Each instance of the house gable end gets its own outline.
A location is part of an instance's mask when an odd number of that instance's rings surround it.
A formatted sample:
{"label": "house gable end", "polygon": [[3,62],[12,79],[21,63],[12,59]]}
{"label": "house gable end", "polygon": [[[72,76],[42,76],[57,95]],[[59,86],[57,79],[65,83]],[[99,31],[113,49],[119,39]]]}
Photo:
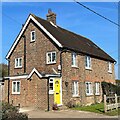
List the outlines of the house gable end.
{"label": "house gable end", "polygon": [[6,59],[9,59],[10,56],[18,43],[20,39],[27,27],[30,21],[31,20],[35,22],[37,24],[35,25],[39,25],[37,26],[42,29],[53,41],[55,43],[59,46],[58,47],[62,48],[64,46],[60,45],[62,44],[58,42],[46,29],[35,19],[33,15],[30,14],[25,23],[25,24],[18,35],[15,41],[9,51],[7,55],[6,54]]}

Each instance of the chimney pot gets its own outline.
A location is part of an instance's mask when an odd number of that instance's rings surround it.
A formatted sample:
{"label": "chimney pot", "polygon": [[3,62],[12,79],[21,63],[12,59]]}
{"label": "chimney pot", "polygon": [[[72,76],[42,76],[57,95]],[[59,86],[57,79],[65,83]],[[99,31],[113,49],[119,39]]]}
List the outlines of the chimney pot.
{"label": "chimney pot", "polygon": [[49,21],[50,23],[50,21],[56,25],[56,14],[51,11],[53,10],[49,9],[48,10],[48,14],[46,15],[47,19],[47,21]]}

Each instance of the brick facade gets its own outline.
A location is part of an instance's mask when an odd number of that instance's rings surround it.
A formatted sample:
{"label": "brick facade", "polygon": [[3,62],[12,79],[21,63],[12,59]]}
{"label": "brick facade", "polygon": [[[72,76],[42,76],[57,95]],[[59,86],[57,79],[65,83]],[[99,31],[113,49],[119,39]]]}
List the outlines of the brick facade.
{"label": "brick facade", "polygon": [[[62,84],[62,104],[65,105],[71,100],[79,104],[84,105],[100,102],[101,102],[102,98],[102,91],[100,87],[100,95],[94,95],[86,96],[85,86],[85,82],[92,82],[94,89],[95,82],[101,82],[103,81],[115,83],[114,64],[113,62],[112,65],[112,73],[108,73],[108,61],[103,60],[91,57],[92,66],[92,70],[86,70],[85,67],[85,55],[79,53],[77,56],[78,63],[78,67],[72,67],[71,64],[72,63],[71,54],[72,51],[68,51],[62,53]],[[37,27],[35,23],[31,22],[30,22],[27,28],[24,33],[26,37],[26,73],[24,73],[24,39],[25,38],[21,37],[19,42],[12,53],[10,57],[10,76],[17,76],[26,74],[27,75],[35,68],[41,73],[50,73],[48,74],[54,73],[53,68],[58,72],[58,65],[60,65],[60,51],[47,35],[39,28]],[[40,78],[34,73],[31,78],[31,79],[27,80],[26,78],[17,79],[13,80],[12,78],[10,81],[10,103],[12,103],[16,105],[20,104],[21,107],[25,106],[29,106],[38,108],[43,109],[47,109],[48,102],[47,93],[47,79],[45,78]],[[55,64],[46,65],[46,53],[51,51],[56,51],[57,55],[57,59]],[[12,92],[12,81],[16,81],[15,80],[20,80],[20,94],[18,95],[13,95]],[[79,96],[77,97],[72,97],[72,83],[74,80],[78,80],[79,92]],[[22,59],[22,68],[15,68],[15,58],[19,58],[20,56]],[[33,42],[30,41],[30,32],[34,30],[36,33],[36,40]],[[49,96],[50,106],[51,108],[54,101],[54,94],[53,94]],[[8,82],[6,79],[5,84],[5,92],[7,96],[7,90]],[[67,81],[68,85],[66,87],[66,83]],[[6,100],[7,102],[7,97]]]}

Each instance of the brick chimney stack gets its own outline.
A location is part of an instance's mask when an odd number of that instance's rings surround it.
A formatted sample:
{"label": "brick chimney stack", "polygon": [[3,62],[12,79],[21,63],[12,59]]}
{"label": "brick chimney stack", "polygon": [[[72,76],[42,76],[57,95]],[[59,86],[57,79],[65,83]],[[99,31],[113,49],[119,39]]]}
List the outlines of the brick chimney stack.
{"label": "brick chimney stack", "polygon": [[53,10],[49,9],[48,12],[47,16],[46,14],[47,20],[47,21],[51,22],[50,21],[56,25],[56,14],[51,11]]}

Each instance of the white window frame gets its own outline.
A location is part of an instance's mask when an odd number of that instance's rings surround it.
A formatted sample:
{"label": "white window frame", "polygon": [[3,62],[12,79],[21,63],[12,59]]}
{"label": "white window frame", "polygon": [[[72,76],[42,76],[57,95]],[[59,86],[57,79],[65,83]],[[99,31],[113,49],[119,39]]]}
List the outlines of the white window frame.
{"label": "white window frame", "polygon": [[79,95],[79,88],[78,81],[72,81],[72,96],[74,97],[78,97]]}
{"label": "white window frame", "polygon": [[[30,34],[31,38],[31,42],[35,41],[36,39],[36,32],[35,31],[31,31],[31,36]],[[34,39],[32,39],[32,33],[34,33]]]}
{"label": "white window frame", "polygon": [[100,95],[100,82],[95,82],[95,95]]}
{"label": "white window frame", "polygon": [[[15,58],[15,68],[21,68],[22,66],[22,58],[21,57],[19,58]],[[21,66],[20,63],[20,59],[21,61]],[[18,60],[18,65],[17,63]]]}
{"label": "white window frame", "polygon": [[[56,52],[54,51],[52,52],[47,52],[46,55],[46,62],[47,64],[51,64],[56,63]],[[55,60],[53,61],[52,62],[52,57],[54,56],[52,56],[54,52],[55,56]],[[49,58],[48,54],[50,54],[51,60],[49,62]]]}
{"label": "white window frame", "polygon": [[[93,87],[92,82],[85,82],[86,90],[86,95],[88,96],[93,95]],[[88,93],[87,91],[87,87],[88,87]],[[87,86],[87,85],[88,85],[88,86]]]}
{"label": "white window frame", "polygon": [[[53,85],[53,90],[50,90],[49,88],[49,94],[54,94],[54,82],[54,78],[50,78],[49,81],[49,86],[50,88],[50,83],[52,83]],[[51,82],[51,80],[52,80],[52,81]]]}
{"label": "white window frame", "polygon": [[72,54],[71,52],[72,60],[72,67],[77,67],[78,66],[77,63],[78,65],[77,59],[77,55],[74,51]]}
{"label": "white window frame", "polygon": [[85,68],[87,69],[91,69],[91,57],[89,56],[85,56]]}
{"label": "white window frame", "polygon": [[[20,92],[21,82],[20,81],[12,81],[12,94],[20,94]],[[17,90],[17,84],[19,82],[19,93]],[[15,86],[15,92],[14,92],[13,88],[14,90],[14,83],[16,83]]]}
{"label": "white window frame", "polygon": [[111,73],[112,73],[112,63],[110,62],[108,62],[108,72]]}

